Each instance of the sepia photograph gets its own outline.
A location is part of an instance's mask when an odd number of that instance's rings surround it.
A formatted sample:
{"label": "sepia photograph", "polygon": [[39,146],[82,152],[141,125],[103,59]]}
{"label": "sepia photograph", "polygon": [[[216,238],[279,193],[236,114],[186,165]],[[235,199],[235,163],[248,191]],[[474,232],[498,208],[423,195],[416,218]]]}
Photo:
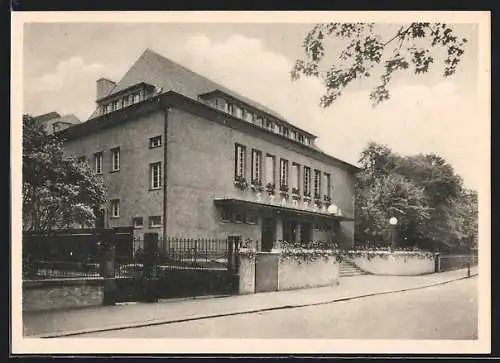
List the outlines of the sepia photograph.
{"label": "sepia photograph", "polygon": [[490,12],[228,12],[80,13],[12,13],[12,214],[12,340],[19,353],[413,353],[489,353],[490,347]]}

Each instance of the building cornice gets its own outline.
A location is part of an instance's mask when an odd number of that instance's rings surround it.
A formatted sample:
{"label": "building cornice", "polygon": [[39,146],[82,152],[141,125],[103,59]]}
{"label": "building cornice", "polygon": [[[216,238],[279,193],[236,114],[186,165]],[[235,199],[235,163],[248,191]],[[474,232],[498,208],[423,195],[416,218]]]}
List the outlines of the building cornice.
{"label": "building cornice", "polygon": [[290,139],[271,131],[248,122],[201,102],[172,91],[168,91],[160,95],[148,99],[144,101],[89,120],[58,132],[58,135],[69,141],[73,140],[98,131],[116,126],[158,110],[164,110],[173,107],[246,133],[254,135],[269,142],[282,146],[312,158],[341,168],[349,171],[355,173],[361,170],[359,167],[334,157],[319,150]]}

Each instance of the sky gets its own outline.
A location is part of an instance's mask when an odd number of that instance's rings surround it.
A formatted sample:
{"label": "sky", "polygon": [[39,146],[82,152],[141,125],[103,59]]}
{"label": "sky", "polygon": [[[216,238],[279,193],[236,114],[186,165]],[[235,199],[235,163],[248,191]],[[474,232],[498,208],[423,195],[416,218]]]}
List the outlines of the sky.
{"label": "sky", "polygon": [[[292,82],[290,72],[296,59],[305,56],[301,46],[305,36],[313,24],[284,23],[268,24],[160,23],[140,24],[118,23],[29,23],[24,25],[23,64],[23,112],[35,115],[53,111],[63,114],[73,113],[83,121],[88,119],[95,106],[95,82],[100,76],[118,81],[146,48],[150,49],[277,111],[292,123],[318,136],[317,145],[335,157],[356,164],[362,149],[371,141],[387,145],[395,152],[405,155],[421,153],[436,153],[446,159],[463,178],[465,186],[479,190],[481,174],[478,163],[482,136],[478,127],[478,30],[475,24],[454,24],[457,34],[468,39],[464,56],[455,76],[445,79],[441,75],[443,70],[436,62],[435,70],[423,76],[401,73],[390,87],[391,99],[374,108],[368,96],[377,79],[360,81],[347,88],[342,97],[327,109],[322,109],[318,104],[325,88],[318,79],[305,78]],[[397,24],[378,24],[382,38],[389,39]],[[340,44],[331,41],[327,61],[331,60]],[[436,60],[443,59],[442,53],[435,53]]]}

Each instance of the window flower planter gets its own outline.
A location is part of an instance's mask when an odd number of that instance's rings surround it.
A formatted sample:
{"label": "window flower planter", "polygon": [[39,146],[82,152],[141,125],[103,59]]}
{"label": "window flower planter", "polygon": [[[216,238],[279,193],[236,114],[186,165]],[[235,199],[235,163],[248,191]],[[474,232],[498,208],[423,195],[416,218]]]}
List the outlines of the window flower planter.
{"label": "window flower planter", "polygon": [[266,191],[267,191],[269,195],[274,195],[275,189],[275,185],[272,183],[268,183],[266,186]]}
{"label": "window flower planter", "polygon": [[281,186],[280,187],[280,194],[283,198],[288,199],[289,196],[288,191],[289,189],[287,185],[283,185]]}
{"label": "window flower planter", "polygon": [[261,181],[257,180],[252,180],[250,187],[254,192],[260,192],[264,190],[264,186],[263,188]]}
{"label": "window flower planter", "polygon": [[240,176],[236,176],[238,177],[235,177],[234,183],[236,187],[242,190],[244,190],[248,188],[248,184],[245,178]]}

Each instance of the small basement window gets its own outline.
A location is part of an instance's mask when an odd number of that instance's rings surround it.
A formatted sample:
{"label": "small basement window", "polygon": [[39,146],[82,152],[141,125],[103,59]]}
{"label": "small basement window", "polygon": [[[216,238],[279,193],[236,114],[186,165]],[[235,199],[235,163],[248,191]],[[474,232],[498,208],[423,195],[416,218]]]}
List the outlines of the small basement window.
{"label": "small basement window", "polygon": [[133,220],[133,224],[134,228],[142,228],[143,226],[143,217],[135,217]]}
{"label": "small basement window", "polygon": [[161,216],[152,216],[150,217],[149,218],[149,223],[151,228],[155,228],[163,226],[161,224]]}

